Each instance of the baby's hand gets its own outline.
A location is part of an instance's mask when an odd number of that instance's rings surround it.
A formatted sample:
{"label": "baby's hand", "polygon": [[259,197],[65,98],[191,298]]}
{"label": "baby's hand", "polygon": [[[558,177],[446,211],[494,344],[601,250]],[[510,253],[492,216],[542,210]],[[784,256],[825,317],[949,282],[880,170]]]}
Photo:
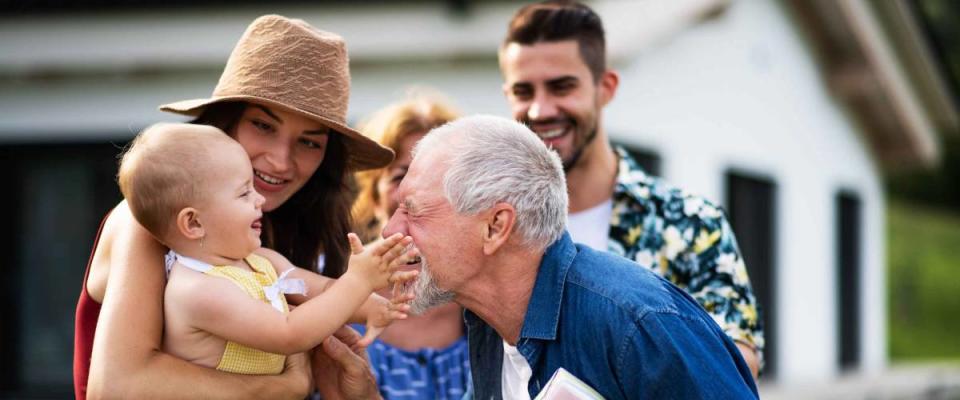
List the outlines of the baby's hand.
{"label": "baby's hand", "polygon": [[389,301],[379,296],[373,295],[379,301],[379,305],[378,309],[367,316],[366,327],[366,331],[363,337],[357,344],[358,346],[365,347],[370,345],[386,328],[391,323],[395,320],[407,319],[410,307],[404,300],[407,296],[395,297]]}
{"label": "baby's hand", "polygon": [[404,274],[395,275],[396,269],[414,259],[417,254],[415,250],[405,251],[412,242],[412,238],[398,233],[378,242],[371,244],[365,248],[359,239],[355,234],[351,233],[347,235],[352,251],[348,266],[348,272],[357,273],[370,283],[372,290],[378,290],[385,287],[392,282],[403,279]]}
{"label": "baby's hand", "polygon": [[413,285],[420,271],[416,270],[412,270],[408,271],[398,271],[394,273],[390,280],[392,284],[391,299],[393,302],[408,303],[414,299],[415,295],[413,289]]}

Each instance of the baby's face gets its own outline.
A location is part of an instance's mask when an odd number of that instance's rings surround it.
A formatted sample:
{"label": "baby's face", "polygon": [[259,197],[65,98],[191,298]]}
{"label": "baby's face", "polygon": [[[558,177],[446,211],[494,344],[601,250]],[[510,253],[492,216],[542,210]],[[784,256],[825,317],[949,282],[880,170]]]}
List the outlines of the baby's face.
{"label": "baby's face", "polygon": [[204,248],[219,256],[237,259],[245,257],[261,246],[261,220],[264,197],[254,190],[252,166],[246,153],[238,143],[230,142],[213,151],[214,155],[205,170],[197,172],[197,177],[204,185],[201,189],[204,194],[203,204],[198,205],[200,223],[205,229]]}

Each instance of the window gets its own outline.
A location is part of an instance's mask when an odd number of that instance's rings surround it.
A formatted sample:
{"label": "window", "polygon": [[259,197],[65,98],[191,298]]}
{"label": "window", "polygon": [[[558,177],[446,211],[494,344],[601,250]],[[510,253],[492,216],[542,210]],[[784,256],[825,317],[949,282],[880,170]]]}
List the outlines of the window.
{"label": "window", "polygon": [[0,355],[5,361],[0,364],[0,397],[29,398],[49,398],[72,397],[72,370],[74,313],[92,243],[102,216],[120,200],[115,178],[119,147],[108,143],[68,145],[0,145],[0,167],[4,168],[7,193],[0,197],[2,232],[0,243],[4,257],[5,276],[0,282],[3,323],[0,332]]}
{"label": "window", "polygon": [[764,377],[775,378],[777,370],[777,329],[776,286],[777,282],[776,269],[776,185],[770,178],[732,171],[726,174],[727,211],[751,280],[755,295],[759,304],[765,332],[765,345],[764,356],[765,360]]}
{"label": "window", "polygon": [[835,238],[836,242],[836,272],[837,292],[838,364],[842,370],[857,368],[860,363],[860,348],[861,314],[860,310],[861,286],[861,201],[855,193],[842,191],[835,196],[836,224]]}
{"label": "window", "polygon": [[650,149],[623,143],[614,143],[614,145],[623,147],[637,162],[646,173],[655,176],[661,176],[661,158],[656,152]]}

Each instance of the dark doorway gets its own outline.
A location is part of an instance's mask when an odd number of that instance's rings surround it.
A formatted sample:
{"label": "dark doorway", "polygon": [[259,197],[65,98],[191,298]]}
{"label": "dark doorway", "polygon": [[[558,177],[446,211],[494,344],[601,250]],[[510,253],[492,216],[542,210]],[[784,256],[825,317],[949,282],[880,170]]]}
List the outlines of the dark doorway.
{"label": "dark doorway", "polygon": [[661,166],[662,162],[658,153],[650,149],[633,145],[621,143],[613,143],[616,145],[623,147],[627,152],[640,166],[647,174],[654,176],[661,176]]}
{"label": "dark doorway", "polygon": [[764,353],[765,365],[763,373],[765,378],[775,378],[777,373],[777,317],[776,290],[777,284],[776,261],[776,186],[773,179],[732,170],[726,174],[727,210],[730,222],[734,230],[759,305],[765,333],[765,346]]}
{"label": "dark doorway", "polygon": [[74,313],[93,239],[102,216],[119,201],[120,197],[114,178],[117,168],[116,157],[124,143],[79,143],[75,144],[30,144],[0,145],[0,167],[4,171],[7,193],[0,196],[1,215],[0,249],[5,258],[5,279],[0,280],[0,313],[3,317],[0,342],[0,398],[72,398],[72,365]]}
{"label": "dark doorway", "polygon": [[838,364],[842,370],[854,369],[860,366],[861,352],[860,340],[861,332],[861,259],[862,231],[861,202],[859,196],[851,192],[843,191],[835,196],[836,223],[836,274],[837,290]]}

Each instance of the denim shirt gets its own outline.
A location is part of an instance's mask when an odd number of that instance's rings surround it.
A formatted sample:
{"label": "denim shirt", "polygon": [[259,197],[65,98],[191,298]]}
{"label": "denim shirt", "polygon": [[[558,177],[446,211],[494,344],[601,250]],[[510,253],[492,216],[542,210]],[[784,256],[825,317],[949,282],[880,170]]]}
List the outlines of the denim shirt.
{"label": "denim shirt", "polygon": [[[533,372],[528,388],[531,398],[535,397],[558,368],[563,367],[592,387],[607,399],[692,398],[752,399],[759,396],[748,367],[731,340],[689,295],[662,278],[622,257],[595,251],[583,245],[575,245],[566,233],[548,248],[542,260],[523,322],[517,348],[526,359]],[[476,399],[498,399],[502,397],[501,379],[503,356],[502,339],[494,329],[469,310],[465,312],[473,379],[473,392]]]}

